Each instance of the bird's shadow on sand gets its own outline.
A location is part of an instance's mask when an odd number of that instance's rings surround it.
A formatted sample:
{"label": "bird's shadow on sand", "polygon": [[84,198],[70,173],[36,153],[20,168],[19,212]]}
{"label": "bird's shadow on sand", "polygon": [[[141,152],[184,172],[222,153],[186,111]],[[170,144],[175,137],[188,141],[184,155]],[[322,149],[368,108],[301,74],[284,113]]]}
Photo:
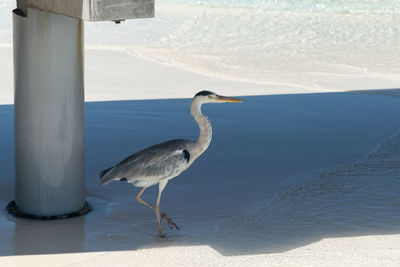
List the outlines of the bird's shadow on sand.
{"label": "bird's shadow on sand", "polygon": [[[397,179],[400,168],[400,105],[400,89],[362,92],[244,97],[244,104],[205,107],[204,111],[210,117],[214,127],[214,138],[208,152],[186,172],[168,184],[160,206],[181,226],[181,231],[170,231],[165,223],[166,238],[158,238],[154,212],[134,201],[138,190],[126,184],[116,182],[103,187],[97,187],[96,173],[135,151],[152,144],[174,138],[196,138],[198,131],[188,111],[190,100],[112,101],[86,104],[86,149],[87,199],[93,206],[93,211],[84,217],[53,221],[37,221],[15,218],[3,211],[0,218],[0,256],[101,251],[134,250],[139,248],[196,245],[208,245],[225,255],[254,254],[284,251],[312,243],[327,237],[336,237],[400,233],[400,184]],[[7,127],[0,129],[2,152],[0,166],[7,171],[1,176],[3,208],[13,198],[12,169],[12,158],[12,106],[0,106],[0,115]],[[150,202],[155,197],[157,188],[153,187],[146,191],[144,199]]]}

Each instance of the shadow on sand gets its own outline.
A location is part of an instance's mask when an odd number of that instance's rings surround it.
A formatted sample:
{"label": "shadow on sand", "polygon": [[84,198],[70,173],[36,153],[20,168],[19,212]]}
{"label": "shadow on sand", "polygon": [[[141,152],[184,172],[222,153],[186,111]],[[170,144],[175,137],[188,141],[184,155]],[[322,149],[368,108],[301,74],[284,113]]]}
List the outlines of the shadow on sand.
{"label": "shadow on sand", "polygon": [[[307,94],[245,97],[243,104],[207,105],[203,109],[213,123],[213,140],[208,151],[185,173],[169,182],[160,205],[182,227],[180,232],[165,230],[168,234],[166,239],[157,238],[156,218],[151,210],[138,204],[134,199],[139,190],[124,183],[115,182],[103,187],[97,186],[97,173],[136,151],[147,146],[170,139],[178,138],[197,139],[198,130],[189,113],[190,99],[172,100],[122,101],[86,103],[86,182],[87,198],[95,209],[85,217],[54,221],[36,221],[14,218],[6,213],[5,206],[13,197],[13,139],[12,106],[0,106],[0,118],[5,127],[0,129],[1,204],[3,208],[0,218],[0,256],[98,251],[133,250],[143,247],[183,246],[188,245],[208,245],[225,255],[252,254],[284,251],[315,242],[323,238],[364,235],[400,233],[400,185],[399,181],[400,161],[400,89],[341,93]],[[144,199],[154,203],[157,187],[146,190]]]}

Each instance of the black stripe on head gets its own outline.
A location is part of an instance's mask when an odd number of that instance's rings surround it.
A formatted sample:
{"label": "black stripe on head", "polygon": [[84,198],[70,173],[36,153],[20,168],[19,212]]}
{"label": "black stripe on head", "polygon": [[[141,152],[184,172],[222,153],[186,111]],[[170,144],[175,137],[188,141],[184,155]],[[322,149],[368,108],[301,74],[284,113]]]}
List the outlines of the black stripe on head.
{"label": "black stripe on head", "polygon": [[185,149],[184,151],[183,149],[183,154],[184,158],[186,161],[187,163],[190,159],[190,153]]}
{"label": "black stripe on head", "polygon": [[124,176],[124,178],[122,178],[118,181],[127,182],[127,180]]}
{"label": "black stripe on head", "polygon": [[205,96],[215,94],[213,92],[204,90],[205,91],[201,91],[196,94],[195,97],[200,96]]}

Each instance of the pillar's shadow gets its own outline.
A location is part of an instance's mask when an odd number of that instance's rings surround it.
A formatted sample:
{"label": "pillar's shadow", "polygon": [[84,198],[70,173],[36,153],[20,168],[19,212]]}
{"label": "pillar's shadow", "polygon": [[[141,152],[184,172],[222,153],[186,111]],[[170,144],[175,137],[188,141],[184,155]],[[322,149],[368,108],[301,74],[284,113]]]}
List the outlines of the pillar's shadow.
{"label": "pillar's shadow", "polygon": [[85,216],[75,218],[53,221],[41,221],[25,219],[18,219],[15,225],[14,231],[13,248],[14,255],[48,254],[63,253],[70,253],[84,251],[83,242],[85,236],[84,231]]}
{"label": "pillar's shadow", "polygon": [[[56,221],[37,221],[11,218],[5,213],[0,215],[0,256],[102,251],[129,250],[147,247],[208,245],[225,255],[268,253],[289,250],[315,242],[323,238],[400,233],[399,201],[400,187],[398,176],[400,169],[400,115],[399,102],[400,90],[380,90],[367,92],[245,97],[243,105],[210,106],[203,109],[215,126],[213,142],[204,156],[198,159],[194,165],[179,177],[170,181],[163,196],[162,209],[182,227],[179,233],[172,232],[168,240],[157,239],[157,227],[154,212],[134,201],[138,190],[126,184],[114,182],[104,187],[98,187],[98,172],[143,147],[174,138],[196,139],[198,131],[189,113],[189,100],[118,101],[90,103],[86,105],[86,194],[94,209],[88,216]],[[7,127],[0,129],[0,145],[7,148],[0,155],[0,199],[4,208],[13,197],[12,186],[13,169],[4,166],[12,166],[12,124],[10,107],[0,108],[0,118],[7,122]],[[151,201],[158,188],[151,187],[143,199]]]}

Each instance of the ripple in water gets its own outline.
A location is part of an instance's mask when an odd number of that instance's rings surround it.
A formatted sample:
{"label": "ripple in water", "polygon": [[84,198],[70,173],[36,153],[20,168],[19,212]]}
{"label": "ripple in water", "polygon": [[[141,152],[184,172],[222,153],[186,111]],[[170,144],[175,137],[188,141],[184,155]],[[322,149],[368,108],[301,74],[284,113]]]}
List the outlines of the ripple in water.
{"label": "ripple in water", "polygon": [[285,192],[279,193],[274,200],[228,220],[219,221],[217,228],[229,238],[250,244],[249,249],[254,250],[260,249],[274,251],[280,251],[327,237],[398,233],[400,229],[400,136],[400,132],[386,140],[364,158],[348,166],[343,166],[316,174],[310,174],[309,182]]}

